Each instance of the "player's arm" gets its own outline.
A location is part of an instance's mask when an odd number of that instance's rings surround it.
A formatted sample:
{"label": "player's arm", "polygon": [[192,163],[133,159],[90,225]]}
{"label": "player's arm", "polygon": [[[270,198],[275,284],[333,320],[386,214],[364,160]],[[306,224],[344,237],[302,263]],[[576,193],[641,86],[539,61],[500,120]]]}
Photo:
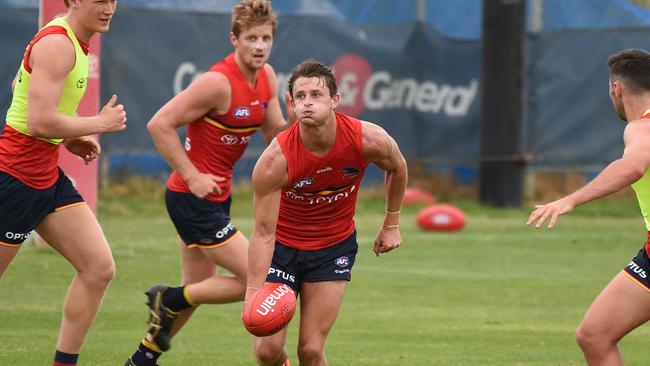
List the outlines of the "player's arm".
{"label": "player's arm", "polygon": [[94,160],[100,155],[101,151],[101,146],[94,137],[90,136],[81,136],[83,137],[70,138],[66,139],[62,142],[68,151],[84,160],[85,164],[87,164]]}
{"label": "player's arm", "polygon": [[279,212],[282,187],[286,185],[288,180],[286,160],[277,141],[273,140],[258,160],[253,170],[252,179],[254,190],[254,198],[253,202],[255,218],[255,222],[249,246],[247,285],[246,298],[263,285],[271,263],[275,245],[275,233]]}
{"label": "player's arm", "polygon": [[586,185],[574,192],[558,200],[542,205],[536,205],[527,222],[529,226],[535,223],[535,227],[541,227],[548,218],[549,220],[548,228],[554,227],[558,217],[571,211],[577,206],[596,199],[619,191],[635,182],[641,178],[650,165],[650,122],[643,120],[637,120],[629,123],[626,127],[624,133],[625,148],[622,157],[609,164],[599,175]]}
{"label": "player's arm", "polygon": [[192,163],[186,154],[182,146],[176,130],[180,127],[190,123],[214,109],[218,115],[230,104],[230,85],[226,76],[216,72],[206,72],[190,84],[187,88],[167,102],[164,106],[160,108],[147,124],[147,128],[159,152],[167,162],[187,183],[193,194],[201,199],[213,191],[219,193],[220,189],[217,183],[224,180],[223,178],[201,173]]}
{"label": "player's arm", "polygon": [[365,157],[369,163],[373,163],[385,171],[386,209],[383,225],[375,242],[374,251],[377,256],[381,253],[385,253],[398,247],[401,243],[401,239],[398,225],[399,225],[401,205],[407,181],[407,164],[396,142],[380,127],[372,123],[363,121],[362,126],[362,144]]}
{"label": "player's arm", "polygon": [[272,67],[266,63],[265,68],[271,91],[268,107],[264,120],[261,127],[264,138],[267,144],[280,132],[290,127],[296,120],[296,116],[293,108],[291,104],[291,99],[288,92],[285,92],[284,99],[288,117],[286,122],[284,118],[280,106],[278,94],[278,82],[277,77]]}
{"label": "player's arm", "polygon": [[75,52],[73,44],[67,37],[60,35],[50,35],[43,38],[32,47],[29,62],[32,69],[28,98],[28,107],[27,125],[30,132],[34,137],[49,138],[67,138],[83,136],[99,133],[115,132],[123,130],[126,126],[126,113],[123,106],[117,103],[117,98],[115,94],[102,109],[99,115],[90,117],[66,116],[57,112],[57,106],[60,100],[67,75],[73,68],[75,61]]}

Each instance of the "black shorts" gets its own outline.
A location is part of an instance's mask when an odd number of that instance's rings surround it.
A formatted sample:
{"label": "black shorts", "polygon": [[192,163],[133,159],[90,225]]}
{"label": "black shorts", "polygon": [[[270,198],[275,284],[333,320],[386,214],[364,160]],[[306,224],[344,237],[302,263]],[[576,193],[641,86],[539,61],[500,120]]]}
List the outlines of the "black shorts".
{"label": "black shorts", "polygon": [[226,244],[238,233],[238,229],[231,223],[230,214],[231,197],[220,203],[200,199],[190,193],[184,193],[172,191],[167,189],[165,195],[166,208],[179,236],[188,247],[215,248]]}
{"label": "black shorts", "polygon": [[650,291],[650,259],[647,254],[646,250],[644,245],[639,251],[636,257],[631,261],[628,264],[624,269],[625,273],[633,280],[642,286],[646,289]]}
{"label": "black shorts", "polygon": [[36,189],[26,185],[16,178],[4,172],[0,172],[0,246],[19,247],[31,233],[45,218],[49,214],[55,211],[85,203],[83,199],[79,194],[68,177],[58,168],[58,179],[52,187],[45,189]]}
{"label": "black shorts", "polygon": [[332,246],[316,250],[301,250],[288,247],[276,241],[272,262],[266,280],[267,282],[288,284],[295,292],[299,292],[302,282],[317,282],[341,280],[351,281],[351,272],[358,250],[356,231],[343,241]]}

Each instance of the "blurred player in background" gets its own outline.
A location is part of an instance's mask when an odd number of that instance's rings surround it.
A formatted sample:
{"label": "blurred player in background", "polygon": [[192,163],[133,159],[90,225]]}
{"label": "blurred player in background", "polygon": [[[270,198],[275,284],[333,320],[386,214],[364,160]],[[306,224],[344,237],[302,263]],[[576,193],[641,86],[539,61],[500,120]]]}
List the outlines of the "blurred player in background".
{"label": "blurred player in background", "polygon": [[526,224],[541,227],[548,218],[548,228],[554,227],[559,216],[569,212],[579,205],[621,190],[631,185],[636,193],[648,232],[648,241],[635,257],[605,288],[591,305],[577,331],[577,340],[589,365],[623,365],[623,360],[617,345],[622,338],[634,329],[650,319],[650,209],[650,174],[647,170],[650,166],[650,53],[644,50],[628,49],[610,56],[608,62],[610,70],[609,93],[616,111],[622,120],[627,122],[624,134],[624,151],[622,157],[608,165],[595,179],[580,189],[556,201],[542,205],[536,205]]}
{"label": "blurred player in background", "polygon": [[89,135],[121,131],[126,127],[126,114],[122,105],[117,104],[117,99],[114,95],[97,116],[77,118],[76,110],[85,92],[89,69],[88,45],[93,34],[107,32],[116,8],[116,1],[65,0],[68,14],[53,20],[40,29],[27,48],[12,86],[13,96],[0,142],[0,277],[4,273],[23,242],[34,229],[57,251],[72,264],[76,272],[65,299],[63,316],[53,366],[76,365],[81,347],[99,309],[104,295],[114,275],[115,267],[109,245],[93,213],[57,164],[60,142],[71,152],[88,162],[98,158],[101,146]]}
{"label": "blurred player in background", "polygon": [[[156,113],[148,124],[149,131],[159,151],[174,170],[167,183],[165,199],[168,212],[180,238],[179,245],[182,269],[182,287],[172,287],[157,285],[147,291],[151,313],[149,330],[136,351],[127,361],[126,365],[154,365],[162,352],[169,349],[171,338],[185,323],[199,304],[218,304],[239,301],[244,298],[247,267],[248,240],[231,222],[230,217],[232,171],[235,163],[242,155],[249,143],[253,133],[261,129],[267,142],[288,125],[283,118],[278,97],[278,82],[274,70],[268,63],[278,20],[268,0],[244,0],[233,9],[230,39],[235,51],[212,67],[182,92],[173,98]],[[180,143],[176,130],[187,124],[187,137],[183,147]],[[232,275],[216,275],[218,266],[228,270]]]}
{"label": "blurred player in background", "polygon": [[[287,284],[300,294],[301,310],[298,347],[298,357],[300,366],[326,365],[324,349],[328,334],[338,315],[357,252],[356,230],[353,218],[358,190],[367,165],[371,162],[386,171],[387,210],[374,246],[375,255],[388,252],[400,246],[401,241],[399,229],[400,209],[407,179],[406,163],[395,141],[379,126],[335,112],[339,99],[336,82],[331,69],[313,60],[308,60],[294,68],[289,81],[289,90],[299,123],[277,136],[259,159],[253,172],[255,223],[249,250],[249,266],[246,299],[266,282],[279,282]],[[288,358],[284,349],[287,327],[273,336],[254,338],[254,351],[259,365],[282,365]]]}

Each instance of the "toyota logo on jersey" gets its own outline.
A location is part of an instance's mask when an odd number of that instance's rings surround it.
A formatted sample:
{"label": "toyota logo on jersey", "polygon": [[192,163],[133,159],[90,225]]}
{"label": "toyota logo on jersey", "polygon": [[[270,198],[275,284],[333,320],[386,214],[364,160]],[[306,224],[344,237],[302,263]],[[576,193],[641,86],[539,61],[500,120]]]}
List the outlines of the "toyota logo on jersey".
{"label": "toyota logo on jersey", "polygon": [[227,145],[232,145],[237,143],[238,141],[238,137],[233,135],[228,134],[222,136],[221,139],[222,142]]}

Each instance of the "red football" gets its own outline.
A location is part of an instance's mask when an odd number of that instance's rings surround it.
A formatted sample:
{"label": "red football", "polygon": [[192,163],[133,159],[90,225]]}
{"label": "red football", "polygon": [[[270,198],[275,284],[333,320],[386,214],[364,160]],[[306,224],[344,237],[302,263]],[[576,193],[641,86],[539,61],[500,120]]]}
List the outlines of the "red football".
{"label": "red football", "polygon": [[466,220],[465,213],[457,207],[447,204],[435,204],[419,211],[416,216],[416,221],[420,228],[430,231],[454,231],[462,229],[464,227]]}
{"label": "red football", "polygon": [[294,314],[296,306],[296,296],[294,292],[288,285],[279,283],[267,283],[250,296],[244,308],[242,315],[242,320],[247,330],[252,334],[259,337],[269,336],[283,329],[290,321]]}
{"label": "red football", "polygon": [[403,199],[403,203],[407,205],[419,203],[423,203],[429,205],[435,204],[436,200],[435,196],[428,192],[422,189],[414,187],[408,187],[405,191]]}

